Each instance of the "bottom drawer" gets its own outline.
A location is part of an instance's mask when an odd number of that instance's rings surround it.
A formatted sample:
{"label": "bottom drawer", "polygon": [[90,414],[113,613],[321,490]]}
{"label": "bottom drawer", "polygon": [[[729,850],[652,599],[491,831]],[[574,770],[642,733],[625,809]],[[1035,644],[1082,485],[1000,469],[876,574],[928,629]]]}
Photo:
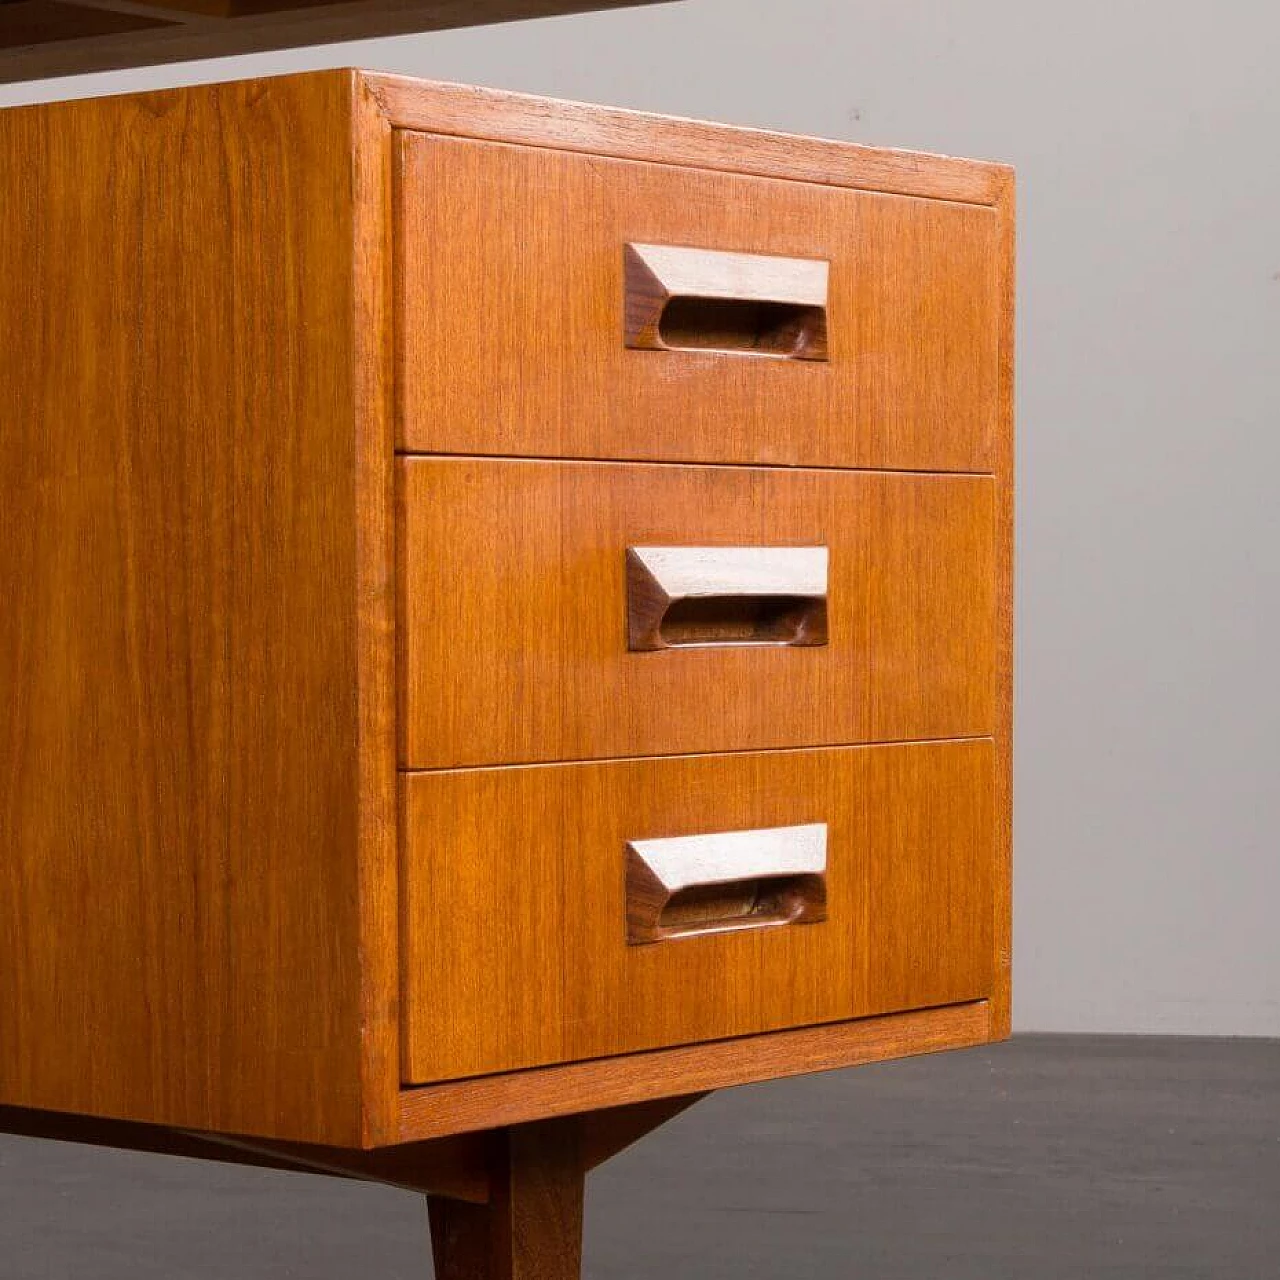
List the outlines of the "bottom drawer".
{"label": "bottom drawer", "polygon": [[981,998],[990,994],[993,976],[994,773],[992,743],[984,740],[698,756],[416,773],[403,775],[402,955],[405,1081],[418,1084]]}

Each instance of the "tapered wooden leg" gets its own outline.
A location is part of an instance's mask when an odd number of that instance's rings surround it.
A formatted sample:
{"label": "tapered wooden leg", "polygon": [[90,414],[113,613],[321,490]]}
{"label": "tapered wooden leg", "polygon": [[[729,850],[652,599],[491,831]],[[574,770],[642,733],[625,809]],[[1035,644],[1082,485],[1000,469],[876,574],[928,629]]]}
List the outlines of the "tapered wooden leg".
{"label": "tapered wooden leg", "polygon": [[574,1117],[512,1127],[494,1132],[489,1203],[471,1204],[435,1196],[428,1197],[436,1280],[580,1280],[585,1170],[581,1119]]}

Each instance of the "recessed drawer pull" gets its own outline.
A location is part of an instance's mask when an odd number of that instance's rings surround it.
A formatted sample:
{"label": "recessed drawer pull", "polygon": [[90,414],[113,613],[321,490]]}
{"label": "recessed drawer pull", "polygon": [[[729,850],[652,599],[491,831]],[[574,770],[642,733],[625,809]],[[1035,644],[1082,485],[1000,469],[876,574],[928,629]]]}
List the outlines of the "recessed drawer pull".
{"label": "recessed drawer pull", "polygon": [[634,651],[717,645],[810,646],[827,644],[828,551],[826,547],[632,547],[627,550],[628,647]]}
{"label": "recessed drawer pull", "polygon": [[826,919],[826,824],[794,826],[706,835],[631,841],[627,845],[627,933],[629,944],[643,944],[672,938],[789,924],[814,923]]}
{"label": "recessed drawer pull", "polygon": [[627,347],[662,350],[703,350],[819,361],[827,360],[827,300],[829,263],[821,261],[646,244],[625,245],[625,339]]}

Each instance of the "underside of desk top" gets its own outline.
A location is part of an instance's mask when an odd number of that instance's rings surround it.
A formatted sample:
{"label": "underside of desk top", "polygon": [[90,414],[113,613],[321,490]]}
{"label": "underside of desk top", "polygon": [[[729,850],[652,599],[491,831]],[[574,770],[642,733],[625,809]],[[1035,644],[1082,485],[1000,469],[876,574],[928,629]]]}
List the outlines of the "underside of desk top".
{"label": "underside of desk top", "polygon": [[563,14],[639,6],[660,0],[0,0],[0,83],[383,36],[443,30]]}

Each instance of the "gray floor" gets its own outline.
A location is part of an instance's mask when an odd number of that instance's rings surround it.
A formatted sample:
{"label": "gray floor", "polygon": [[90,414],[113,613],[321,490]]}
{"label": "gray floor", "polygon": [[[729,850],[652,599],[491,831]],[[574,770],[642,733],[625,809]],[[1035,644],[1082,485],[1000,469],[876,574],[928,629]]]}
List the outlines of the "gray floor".
{"label": "gray floor", "polygon": [[[1280,1042],[1024,1037],[1004,1046],[729,1091],[701,1104],[593,1176],[589,1189],[586,1273],[593,1280],[727,1280],[872,1277],[881,1280],[1125,1277],[1211,1277],[1215,1280],[1273,1280],[1280,1275]],[[0,1280],[285,1280],[423,1280],[429,1275],[422,1204],[414,1195],[321,1179],[0,1137]]]}

